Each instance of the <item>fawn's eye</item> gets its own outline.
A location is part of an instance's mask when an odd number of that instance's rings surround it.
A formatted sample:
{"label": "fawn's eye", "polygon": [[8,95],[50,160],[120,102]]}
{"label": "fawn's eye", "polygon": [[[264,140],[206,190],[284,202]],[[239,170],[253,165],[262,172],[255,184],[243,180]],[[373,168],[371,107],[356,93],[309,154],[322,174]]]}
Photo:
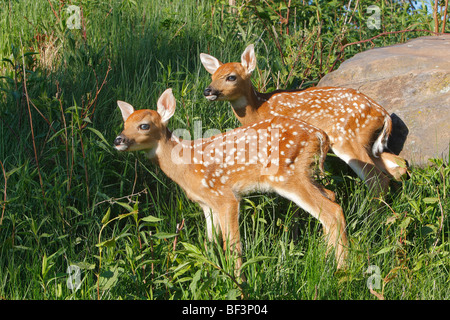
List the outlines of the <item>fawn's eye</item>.
{"label": "fawn's eye", "polygon": [[236,76],[232,75],[229,76],[225,79],[228,81],[236,81],[237,77],[236,79]]}
{"label": "fawn's eye", "polygon": [[138,127],[142,130],[149,130],[150,129],[150,125],[148,124],[142,124]]}

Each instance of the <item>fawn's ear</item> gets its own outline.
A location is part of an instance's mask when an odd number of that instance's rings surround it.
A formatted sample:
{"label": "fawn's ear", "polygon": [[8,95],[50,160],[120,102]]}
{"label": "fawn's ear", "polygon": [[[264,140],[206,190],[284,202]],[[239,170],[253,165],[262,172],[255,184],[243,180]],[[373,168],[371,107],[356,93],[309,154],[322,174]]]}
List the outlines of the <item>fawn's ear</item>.
{"label": "fawn's ear", "polygon": [[246,48],[241,56],[241,63],[246,70],[247,74],[251,74],[254,70],[256,67],[256,58],[253,44],[251,44]]}
{"label": "fawn's ear", "polygon": [[206,70],[211,74],[214,74],[216,71],[222,64],[218,59],[210,55],[203,53],[201,53],[200,56],[201,61]]}
{"label": "fawn's ear", "polygon": [[135,110],[133,107],[133,106],[126,102],[122,101],[117,101],[118,107],[120,108],[122,115],[124,123],[125,122],[131,114],[135,112]]}
{"label": "fawn's ear", "polygon": [[176,107],[176,101],[171,88],[165,90],[158,100],[157,105],[157,111],[160,116],[161,116],[162,122],[164,124],[166,124],[173,115],[175,111]]}

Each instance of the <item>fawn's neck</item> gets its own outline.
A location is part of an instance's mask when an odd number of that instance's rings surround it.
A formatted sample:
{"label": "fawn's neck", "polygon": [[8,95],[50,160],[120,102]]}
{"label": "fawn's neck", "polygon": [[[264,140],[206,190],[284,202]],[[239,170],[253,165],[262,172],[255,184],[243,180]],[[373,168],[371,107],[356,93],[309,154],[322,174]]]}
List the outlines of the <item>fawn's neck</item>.
{"label": "fawn's neck", "polygon": [[181,144],[185,144],[189,145],[189,141],[183,142],[182,140],[175,136],[167,129],[166,134],[160,139],[156,148],[148,152],[147,155],[153,162],[157,164],[166,175],[167,176],[176,183],[182,186],[184,185],[184,177],[189,171],[187,167],[189,165],[178,159],[174,156],[178,155],[180,150],[186,150]]}
{"label": "fawn's neck", "polygon": [[235,100],[230,101],[233,111],[240,122],[244,125],[262,120],[264,119],[259,112],[259,109],[264,102],[266,101],[261,93],[257,92],[255,88],[250,83],[250,89],[246,90],[246,94],[242,96]]}

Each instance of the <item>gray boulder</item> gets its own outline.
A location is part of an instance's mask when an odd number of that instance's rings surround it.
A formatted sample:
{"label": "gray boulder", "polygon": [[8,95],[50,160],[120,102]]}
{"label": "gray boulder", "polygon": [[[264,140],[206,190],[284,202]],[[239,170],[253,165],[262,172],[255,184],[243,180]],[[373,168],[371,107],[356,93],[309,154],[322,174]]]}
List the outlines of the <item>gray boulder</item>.
{"label": "gray boulder", "polygon": [[443,157],[448,160],[450,136],[450,35],[445,35],[416,38],[405,43],[391,46],[371,49],[358,54],[344,62],[337,70],[326,75],[319,83],[318,87],[329,86],[347,87],[356,89],[370,97],[385,108],[391,115],[393,119],[394,129],[389,142],[390,149],[405,158],[413,165],[422,165],[427,164],[429,158]]}

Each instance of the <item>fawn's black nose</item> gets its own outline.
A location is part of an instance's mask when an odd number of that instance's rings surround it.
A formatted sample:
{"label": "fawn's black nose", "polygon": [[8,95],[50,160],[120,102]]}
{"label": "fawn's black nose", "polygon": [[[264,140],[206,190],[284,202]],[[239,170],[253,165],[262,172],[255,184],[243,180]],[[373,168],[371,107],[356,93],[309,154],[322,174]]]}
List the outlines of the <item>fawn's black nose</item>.
{"label": "fawn's black nose", "polygon": [[118,146],[119,145],[123,142],[123,138],[120,136],[118,136],[114,141],[114,145]]}
{"label": "fawn's black nose", "polygon": [[204,93],[203,91],[204,96],[208,96],[211,95],[212,89],[209,87],[207,87],[204,91]]}

